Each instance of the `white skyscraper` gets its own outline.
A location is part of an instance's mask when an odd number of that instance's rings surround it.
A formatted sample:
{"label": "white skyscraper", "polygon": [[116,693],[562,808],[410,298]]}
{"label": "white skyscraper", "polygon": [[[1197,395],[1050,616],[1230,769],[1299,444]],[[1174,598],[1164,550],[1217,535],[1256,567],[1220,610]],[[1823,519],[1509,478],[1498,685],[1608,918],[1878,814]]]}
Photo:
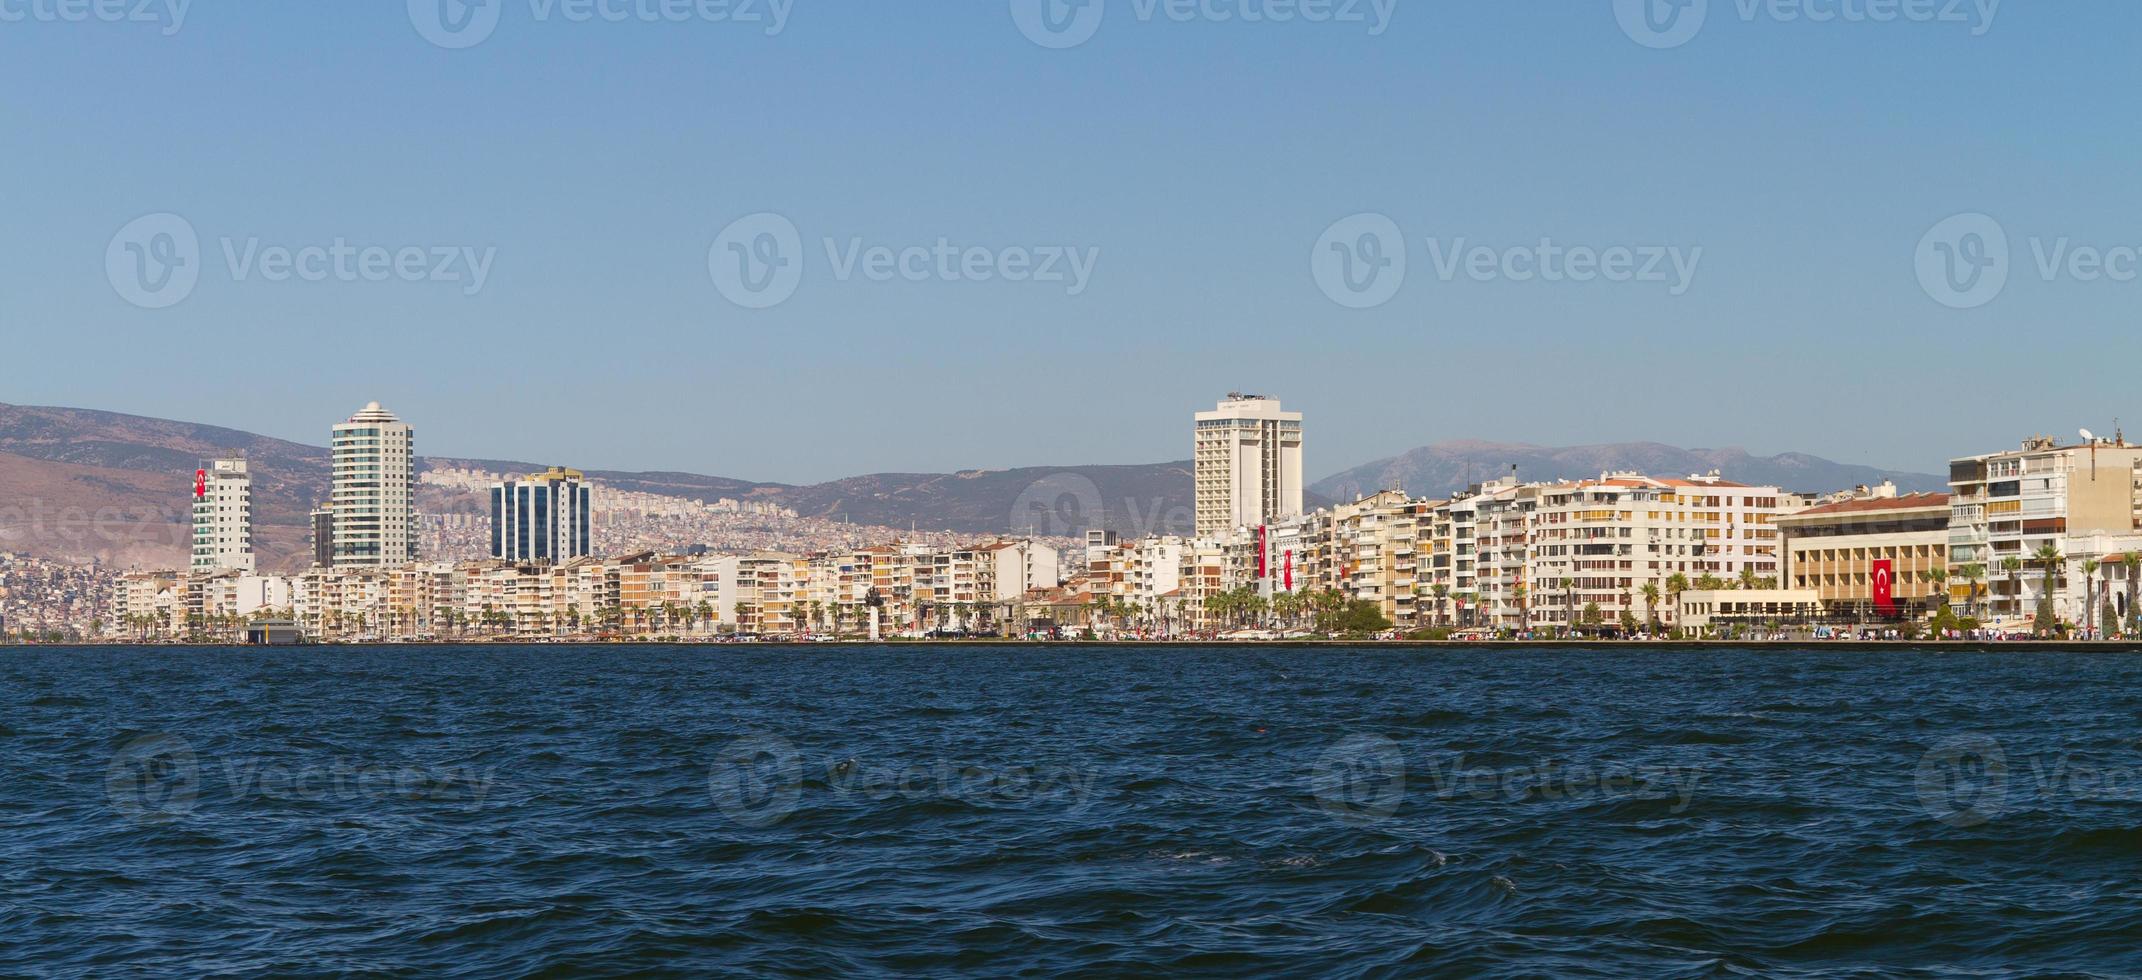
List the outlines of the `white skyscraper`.
{"label": "white skyscraper", "polygon": [[232,570],[249,573],[255,570],[250,521],[250,479],[245,458],[218,459],[196,473],[194,486],[192,568],[196,573]]}
{"label": "white skyscraper", "polygon": [[1214,411],[1196,413],[1194,449],[1195,521],[1198,538],[1222,539],[1237,528],[1266,525],[1301,514],[1303,508],[1302,413],[1283,411],[1278,399],[1232,393]]}
{"label": "white skyscraper", "polygon": [[417,554],[413,430],[375,401],[347,421],[334,427],[332,441],[332,551],[335,566],[395,567],[415,561]]}

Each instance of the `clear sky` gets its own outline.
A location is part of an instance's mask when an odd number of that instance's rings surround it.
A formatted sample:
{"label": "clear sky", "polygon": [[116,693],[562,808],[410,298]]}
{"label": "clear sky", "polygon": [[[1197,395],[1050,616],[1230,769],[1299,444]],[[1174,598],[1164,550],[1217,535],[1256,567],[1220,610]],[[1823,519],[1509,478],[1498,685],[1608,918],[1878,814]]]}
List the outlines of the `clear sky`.
{"label": "clear sky", "polygon": [[[1277,0],[1206,0],[1203,8],[1109,0],[1083,43],[1049,48],[1028,38],[1008,1],[800,3],[776,34],[676,0],[491,0],[497,20],[480,44],[440,29],[459,2],[195,3],[154,23],[100,22],[86,0],[0,0],[0,401],[89,407],[200,421],[323,444],[329,425],[375,398],[417,425],[422,452],[805,482],[867,472],[1186,459],[1191,415],[1231,389],[1275,394],[1307,414],[1312,477],[1444,438],[1732,446],[1931,471],[1947,457],[2142,415],[2133,248],[2142,245],[2142,3],[2108,0],[1923,6],[1963,21],[1807,20],[1841,0],[1786,7],[1711,0],[1693,37],[1664,5],[1626,31],[1612,2],[1396,3],[1380,35],[1368,0],[1357,23],[1244,22]],[[1337,303],[1311,265],[1338,256],[1326,229],[1359,212],[1387,217],[1408,254],[1407,277],[1379,306]],[[1550,246],[1694,258],[1692,272],[1623,281],[1521,278]],[[735,264],[766,245],[764,211],[797,228],[794,292],[764,309],[733,301]],[[1919,274],[1927,253],[1976,290],[1986,235],[1922,242],[1945,218],[1989,214],[2009,243],[2006,288],[1937,297]],[[169,212],[198,239],[197,280],[173,306],[137,302],[176,240],[135,219]],[[315,282],[276,267],[273,250],[347,245],[425,249],[407,270],[314,256]],[[907,264],[921,281],[872,279],[868,248],[934,247],[941,239],[975,256]],[[1083,280],[1005,281],[1060,247],[1091,261]],[[2110,263],[2038,267],[2065,239]],[[1494,262],[1451,261],[1484,243]]]}

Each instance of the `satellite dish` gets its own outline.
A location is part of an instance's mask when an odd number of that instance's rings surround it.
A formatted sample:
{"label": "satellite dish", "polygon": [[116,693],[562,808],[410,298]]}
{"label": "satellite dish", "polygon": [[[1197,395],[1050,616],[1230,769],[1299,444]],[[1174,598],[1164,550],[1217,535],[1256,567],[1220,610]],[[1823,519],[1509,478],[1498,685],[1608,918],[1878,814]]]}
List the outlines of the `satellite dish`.
{"label": "satellite dish", "polygon": [[2080,437],[2087,443],[2096,443],[2096,438],[2089,429],[2085,428],[2080,430]]}

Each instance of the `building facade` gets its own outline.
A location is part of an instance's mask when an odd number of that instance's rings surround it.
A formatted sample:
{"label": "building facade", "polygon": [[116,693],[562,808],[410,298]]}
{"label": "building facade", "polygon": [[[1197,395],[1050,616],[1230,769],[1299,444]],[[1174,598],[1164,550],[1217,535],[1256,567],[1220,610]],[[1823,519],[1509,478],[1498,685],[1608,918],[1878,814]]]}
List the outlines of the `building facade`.
{"label": "building facade", "polygon": [[332,564],[343,567],[394,567],[416,561],[418,521],[415,506],[415,461],[412,429],[375,401],[332,430]]}
{"label": "building facade", "polygon": [[556,467],[546,472],[495,484],[490,488],[491,522],[491,556],[500,561],[544,564],[563,563],[592,554],[592,493],[581,472]]}
{"label": "building facade", "polygon": [[1199,538],[1220,539],[1237,529],[1274,523],[1300,514],[1303,508],[1302,413],[1283,411],[1279,400],[1231,392],[1212,412],[1196,412],[1194,445],[1195,531]]}
{"label": "building facade", "polygon": [[1784,555],[1786,587],[1815,593],[1825,620],[1865,622],[1889,618],[1924,618],[1949,602],[1947,584],[1950,497],[1946,494],[1912,494],[1899,496],[1893,484],[1843,495],[1777,519]]}
{"label": "building facade", "polygon": [[249,573],[255,570],[251,523],[251,482],[246,460],[242,458],[217,459],[197,472],[194,490],[191,569],[196,572],[234,571]]}
{"label": "building facade", "polygon": [[2142,529],[2142,448],[2115,439],[2065,447],[2050,437],[2036,437],[2015,450],[1953,460],[1950,467],[1951,501],[1948,548],[1949,576],[1959,589],[1973,588],[1980,597],[1972,604],[1981,618],[2021,620],[2033,616],[2046,592],[2047,564],[2039,557],[2049,549],[2063,559],[2052,563],[2052,593],[2056,598],[2067,592],[2065,549],[2071,538],[2106,536],[2116,539]]}

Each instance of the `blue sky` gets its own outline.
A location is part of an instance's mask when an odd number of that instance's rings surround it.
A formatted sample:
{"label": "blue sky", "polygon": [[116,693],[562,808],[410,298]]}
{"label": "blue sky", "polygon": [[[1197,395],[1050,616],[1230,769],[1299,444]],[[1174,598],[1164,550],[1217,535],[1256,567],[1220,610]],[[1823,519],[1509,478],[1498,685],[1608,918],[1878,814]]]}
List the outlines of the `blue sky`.
{"label": "blue sky", "polygon": [[[2114,0],[2001,4],[1989,24],[1790,20],[1749,0],[1713,0],[1694,39],[1660,50],[1632,41],[1609,3],[1397,3],[1388,24],[1176,20],[1113,0],[1089,41],[1053,51],[1022,35],[1005,0],[941,3],[804,2],[772,38],[762,23],[571,20],[545,0],[506,0],[488,39],[458,51],[427,42],[403,4],[193,4],[180,25],[66,20],[48,0],[0,0],[0,134],[1,401],[99,408],[221,424],[321,444],[330,424],[376,398],[417,424],[423,452],[807,482],[865,472],[1163,460],[1188,456],[1189,415],[1231,389],[1266,392],[1307,413],[1313,477],[1443,438],[1732,446],[1931,471],[1948,457],[2134,414],[2142,282],[2039,268],[2035,249],[2142,247],[2140,5]],[[1703,252],[1687,283],[1560,281],[1439,273],[1433,254],[1533,244]],[[1952,310],[1922,288],[1914,257],[1937,222],[1967,212],[1993,216],[2013,253],[2007,286],[1982,305]],[[1352,310],[1321,290],[1310,260],[1327,228],[1357,212],[1387,216],[1410,253],[1405,283],[1382,305]],[[836,260],[853,249],[933,247],[941,240],[1010,269],[1009,249],[1092,255],[1087,283],[975,281],[915,265],[920,281],[876,281]],[[708,257],[731,222],[767,211],[799,230],[801,279],[783,303],[755,310],[730,301]],[[166,309],[130,304],[106,262],[130,221],[176,213],[199,238],[198,285]],[[336,242],[423,251],[423,275],[277,280],[225,256]],[[440,251],[490,255],[483,287],[428,279]],[[1207,0],[1221,13],[1265,0]]]}

